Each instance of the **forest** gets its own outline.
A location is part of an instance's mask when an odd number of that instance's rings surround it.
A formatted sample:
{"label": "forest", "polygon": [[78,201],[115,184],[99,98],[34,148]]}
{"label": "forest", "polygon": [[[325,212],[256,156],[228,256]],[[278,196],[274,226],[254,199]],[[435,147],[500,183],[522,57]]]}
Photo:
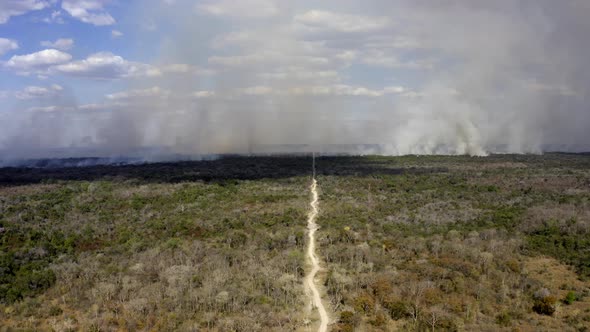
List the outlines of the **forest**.
{"label": "forest", "polygon": [[[246,157],[226,156],[215,160],[155,164],[70,167],[0,168],[0,331],[307,331],[318,319],[305,310],[307,300],[302,283],[308,267],[305,255],[312,163],[311,156]],[[590,331],[590,155],[552,153],[543,155],[359,157],[318,157],[316,163],[319,198],[317,253],[324,266],[319,276],[330,314],[330,331]]]}

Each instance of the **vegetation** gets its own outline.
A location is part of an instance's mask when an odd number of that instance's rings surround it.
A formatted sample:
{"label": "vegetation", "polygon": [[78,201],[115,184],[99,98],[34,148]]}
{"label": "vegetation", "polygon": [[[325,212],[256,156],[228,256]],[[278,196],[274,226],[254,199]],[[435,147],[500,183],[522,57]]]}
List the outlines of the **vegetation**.
{"label": "vegetation", "polygon": [[[272,331],[301,330],[316,319],[305,310],[307,301],[302,284],[305,273],[306,217],[309,201],[310,158],[260,158],[231,157],[213,161],[125,166],[100,166],[84,168],[0,169],[0,331],[12,329],[51,331],[88,330],[169,331]],[[590,322],[590,155],[549,154],[544,156],[436,157],[338,157],[317,159],[320,205],[318,251],[326,267],[320,276],[332,315],[332,331],[533,330],[584,330]]]}

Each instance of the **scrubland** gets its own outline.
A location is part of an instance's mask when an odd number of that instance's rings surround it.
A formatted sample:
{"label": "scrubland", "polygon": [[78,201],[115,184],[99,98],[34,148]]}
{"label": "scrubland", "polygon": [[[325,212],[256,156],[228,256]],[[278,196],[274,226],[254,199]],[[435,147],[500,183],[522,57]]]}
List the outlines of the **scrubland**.
{"label": "scrubland", "polygon": [[[257,157],[186,163],[58,169],[0,169],[0,331],[308,331],[318,318],[307,312],[302,280],[308,268],[305,257],[311,158],[298,157],[266,158]],[[588,331],[590,327],[590,155],[548,154],[543,156],[437,157],[328,157],[317,159],[317,177],[320,194],[320,213],[318,217],[317,249],[325,267],[320,276],[332,320],[331,331]]]}

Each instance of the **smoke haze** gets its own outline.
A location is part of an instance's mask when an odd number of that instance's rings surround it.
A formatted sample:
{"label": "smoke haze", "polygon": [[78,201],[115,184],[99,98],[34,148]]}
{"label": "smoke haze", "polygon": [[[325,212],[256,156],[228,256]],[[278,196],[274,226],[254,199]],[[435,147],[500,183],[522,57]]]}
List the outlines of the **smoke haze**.
{"label": "smoke haze", "polygon": [[[0,113],[0,159],[87,155],[108,156],[158,153],[192,155],[281,152],[293,150],[316,150],[394,155],[413,154],[439,154],[538,153],[548,149],[571,151],[589,149],[590,112],[586,98],[590,87],[590,43],[590,3],[584,0],[460,1],[393,0],[341,1],[230,0],[207,1],[181,0],[134,1],[118,19],[132,26],[123,38],[132,39],[133,50],[127,53],[150,60],[135,61],[116,56],[114,51],[103,51],[46,66],[40,74],[50,79],[40,83],[41,90],[20,91],[20,101]],[[78,80],[89,80],[102,94],[89,101],[76,87]],[[5,71],[21,71],[16,58],[2,63]],[[59,78],[61,85],[51,86],[51,78]]]}

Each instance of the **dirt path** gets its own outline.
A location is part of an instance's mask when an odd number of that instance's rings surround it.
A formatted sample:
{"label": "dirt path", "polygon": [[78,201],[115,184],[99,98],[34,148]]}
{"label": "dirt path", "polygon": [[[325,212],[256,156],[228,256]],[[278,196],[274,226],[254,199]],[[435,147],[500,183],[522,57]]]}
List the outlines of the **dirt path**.
{"label": "dirt path", "polygon": [[312,309],[317,308],[320,318],[320,324],[318,332],[326,332],[328,327],[329,319],[327,312],[323,303],[318,289],[316,283],[315,278],[320,269],[321,269],[319,260],[315,252],[316,241],[315,240],[315,234],[318,228],[316,220],[319,210],[319,199],[317,189],[317,182],[314,176],[310,189],[312,194],[312,199],[310,203],[311,210],[308,215],[308,219],[309,241],[307,251],[307,255],[312,265],[312,269],[306,277],[304,281],[306,292],[311,298]]}

